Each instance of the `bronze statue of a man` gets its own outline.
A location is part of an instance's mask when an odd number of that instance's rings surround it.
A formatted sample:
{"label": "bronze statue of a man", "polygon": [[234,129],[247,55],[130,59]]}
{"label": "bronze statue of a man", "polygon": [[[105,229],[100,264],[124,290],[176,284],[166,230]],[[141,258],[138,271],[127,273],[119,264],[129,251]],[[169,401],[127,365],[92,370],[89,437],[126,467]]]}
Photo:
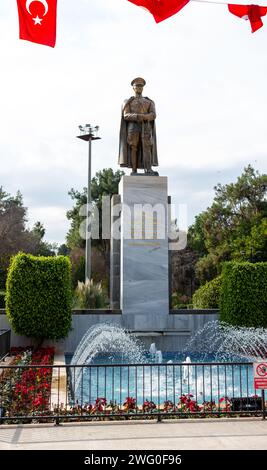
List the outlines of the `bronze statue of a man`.
{"label": "bronze statue of a man", "polygon": [[158,166],[155,122],[156,116],[155,105],[153,101],[147,97],[142,96],[143,87],[146,83],[143,78],[138,77],[131,81],[135,94],[136,95],[124,101],[122,108],[122,112],[120,134],[119,159],[119,166],[132,168],[132,175],[137,175],[137,169],[144,169],[146,175],[159,175],[152,170],[152,166]]}

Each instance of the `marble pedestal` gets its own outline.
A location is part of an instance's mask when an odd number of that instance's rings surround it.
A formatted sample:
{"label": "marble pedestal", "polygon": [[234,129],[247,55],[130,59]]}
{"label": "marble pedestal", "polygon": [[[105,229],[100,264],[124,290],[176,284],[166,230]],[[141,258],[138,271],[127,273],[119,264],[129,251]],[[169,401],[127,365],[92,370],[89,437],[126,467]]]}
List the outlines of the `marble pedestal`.
{"label": "marble pedestal", "polygon": [[120,309],[120,235],[115,237],[116,225],[117,223],[120,227],[121,204],[121,200],[120,195],[116,194],[111,197],[111,229],[110,252],[110,309]]}
{"label": "marble pedestal", "polygon": [[120,290],[121,295],[120,304],[123,314],[148,315],[154,314],[169,315],[168,249],[168,200],[167,177],[141,176],[123,176],[119,186],[119,192],[121,199],[121,243]]}

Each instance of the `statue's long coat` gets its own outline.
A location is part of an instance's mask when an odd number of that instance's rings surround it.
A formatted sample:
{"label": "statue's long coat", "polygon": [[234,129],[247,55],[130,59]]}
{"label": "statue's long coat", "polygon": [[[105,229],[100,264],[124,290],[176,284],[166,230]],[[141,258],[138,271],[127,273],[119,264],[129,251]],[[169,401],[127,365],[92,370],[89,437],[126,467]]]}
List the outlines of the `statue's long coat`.
{"label": "statue's long coat", "polygon": [[[132,101],[135,97],[131,97],[130,99],[125,100],[122,106],[121,122],[120,131],[119,151],[119,155],[118,162],[120,166],[125,167],[132,168],[131,158],[130,151],[130,147],[127,142],[127,127],[129,122],[125,120],[123,115],[126,105]],[[153,143],[152,150],[152,166],[158,166],[157,144],[156,141],[156,130],[155,121],[151,122],[152,128]],[[142,169],[144,168],[142,150],[141,146],[140,146],[137,158],[137,168]],[[149,100],[153,103],[153,101],[146,97]]]}

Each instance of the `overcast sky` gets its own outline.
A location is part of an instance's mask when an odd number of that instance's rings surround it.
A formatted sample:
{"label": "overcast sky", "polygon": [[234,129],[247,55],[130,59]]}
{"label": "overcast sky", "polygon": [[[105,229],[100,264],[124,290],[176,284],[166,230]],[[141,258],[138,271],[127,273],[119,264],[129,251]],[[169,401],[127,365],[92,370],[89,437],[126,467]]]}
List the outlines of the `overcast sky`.
{"label": "overcast sky", "polygon": [[118,139],[121,102],[133,94],[130,83],[135,76],[143,76],[147,82],[144,94],[155,100],[157,113],[157,129],[160,175],[169,177],[169,193],[176,204],[188,204],[188,221],[192,224],[194,216],[210,205],[214,195],[213,186],[219,182],[226,183],[234,181],[249,162],[261,172],[266,172],[267,136],[266,106],[267,102],[267,51],[267,17],[263,17],[264,27],[252,35],[249,23],[230,14],[226,5],[214,5],[191,2],[175,16],[157,25],[149,13],[125,0],[58,0],[57,44],[54,49],[18,39],[18,20],[16,0],[0,0],[0,61],[1,67],[0,110],[0,159],[0,183],[7,192],[14,194],[18,189],[22,192],[28,211],[29,226],[38,220],[45,224],[47,241],[63,243],[69,226],[65,213],[73,205],[67,191],[72,187],[81,190],[87,183],[87,145],[76,138],[79,124],[89,123],[100,126],[101,140],[93,143],[92,173],[107,167],[117,170]]}

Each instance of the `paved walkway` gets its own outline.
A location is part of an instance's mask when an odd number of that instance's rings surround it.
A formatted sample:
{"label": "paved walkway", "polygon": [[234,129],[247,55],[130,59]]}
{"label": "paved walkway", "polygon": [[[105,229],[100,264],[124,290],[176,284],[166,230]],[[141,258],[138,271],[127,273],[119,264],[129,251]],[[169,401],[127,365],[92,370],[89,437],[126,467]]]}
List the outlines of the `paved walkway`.
{"label": "paved walkway", "polygon": [[45,449],[70,450],[78,449],[85,450],[149,450],[158,450],[163,449],[178,450],[195,449],[199,450],[226,449],[244,450],[261,449],[267,450],[267,420],[263,421],[257,418],[243,419],[207,419],[175,420],[158,423],[153,421],[131,422],[101,422],[65,424],[57,427],[52,424],[28,425],[0,425],[0,450],[22,450],[26,449],[35,450]]}

